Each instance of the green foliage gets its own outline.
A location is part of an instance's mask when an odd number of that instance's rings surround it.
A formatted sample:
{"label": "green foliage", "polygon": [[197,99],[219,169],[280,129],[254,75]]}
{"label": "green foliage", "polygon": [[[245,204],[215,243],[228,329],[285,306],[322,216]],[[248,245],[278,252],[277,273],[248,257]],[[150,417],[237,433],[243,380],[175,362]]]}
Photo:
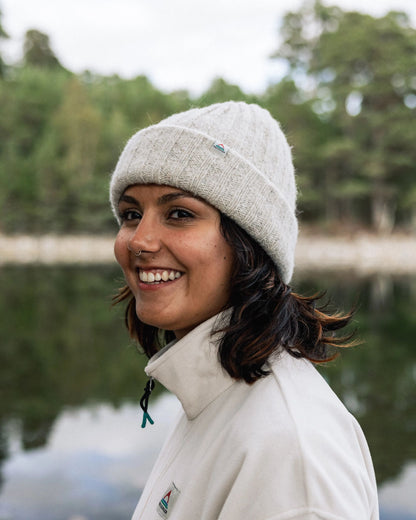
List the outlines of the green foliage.
{"label": "green foliage", "polygon": [[36,209],[38,191],[37,172],[35,166],[35,158],[41,144],[51,116],[58,106],[63,95],[63,86],[67,80],[68,74],[61,71],[54,71],[28,67],[14,69],[13,75],[9,78],[0,82],[0,101],[2,108],[0,116],[0,221],[5,230],[11,231],[25,229],[33,231],[33,225],[36,219]]}
{"label": "green foliage", "polygon": [[[319,1],[306,3],[298,12],[289,13],[285,16],[282,27],[283,43],[274,57],[286,59],[291,69],[291,75],[296,78],[300,89],[312,103],[315,111],[335,131],[327,140],[319,174],[326,177],[324,194],[331,197],[330,204],[335,205],[339,215],[326,213],[327,217],[351,220],[353,214],[357,215],[362,223],[371,225],[375,230],[389,230],[397,222],[403,224],[410,223],[406,209],[406,194],[415,186],[416,150],[413,144],[416,137],[416,129],[414,124],[416,99],[416,32],[405,13],[391,12],[379,19],[359,12],[345,12],[337,7],[326,7]],[[305,165],[309,178],[316,178],[309,166]]]}
{"label": "green foliage", "polygon": [[[0,40],[9,38],[8,34],[6,32],[3,27],[2,22],[2,13],[0,8]],[[0,53],[0,78],[4,77],[6,67],[1,55]]]}
{"label": "green foliage", "polygon": [[[145,359],[130,342],[124,326],[121,307],[111,309],[111,288],[119,271],[112,266],[96,267],[92,270],[77,267],[57,268],[5,268],[0,273],[2,296],[0,306],[4,319],[0,336],[2,347],[0,354],[0,364],[2,396],[0,403],[0,416],[3,422],[14,417],[20,419],[24,448],[33,448],[44,444],[56,417],[64,407],[78,406],[85,403],[86,395],[89,402],[111,402],[115,407],[126,401],[136,402],[139,393],[145,384],[146,377],[143,370]],[[159,384],[156,393],[161,389]]]}
{"label": "green foliage", "polygon": [[258,102],[255,96],[248,96],[236,85],[229,84],[223,78],[215,78],[208,89],[201,97],[196,100],[196,106],[207,106],[216,103],[225,102],[229,100],[251,102]]}
{"label": "green foliage", "polygon": [[55,69],[62,67],[50,46],[49,36],[37,30],[33,29],[27,31],[25,35],[24,48],[23,46],[24,53],[23,64],[30,66]]}
{"label": "green foliage", "polygon": [[331,136],[332,128],[327,122],[322,121],[314,111],[311,102],[304,98],[292,79],[286,78],[279,83],[268,88],[261,99],[262,105],[279,121],[293,148],[293,158],[297,174],[298,191],[302,201],[302,218],[309,220],[319,217],[319,212],[322,199],[323,180],[321,176],[323,150],[328,140]]}
{"label": "green foliage", "polygon": [[[247,95],[239,87],[219,78],[215,78],[205,93],[193,100],[186,91],[166,93],[159,90],[143,75],[126,81],[117,76],[103,77],[87,72],[77,76],[63,68],[51,49],[48,36],[36,30],[26,32],[23,63],[0,70],[0,232],[61,232],[104,233],[116,229],[107,202],[108,180],[124,144],[133,133],[173,113],[231,99],[258,103],[266,107],[281,124],[293,148],[299,188],[299,214],[304,221],[334,225],[347,223],[385,231],[397,227],[416,229],[416,124],[416,32],[405,13],[392,12],[380,18],[325,5],[317,0],[306,2],[299,11],[286,13],[279,32],[283,40],[273,59],[285,60],[289,67],[288,75],[258,96]],[[0,38],[6,36],[0,22]]]}
{"label": "green foliage", "polygon": [[[117,76],[103,77],[86,72],[77,76],[56,65],[48,49],[47,41],[35,31],[29,31],[32,40],[41,39],[35,54],[26,53],[25,65],[13,68],[13,72],[0,83],[0,101],[4,109],[0,116],[0,232],[59,233],[97,233],[114,232],[116,226],[108,204],[108,182],[116,161],[126,141],[133,133],[174,113],[188,109],[193,104],[187,92],[181,91],[166,94],[156,89],[145,76],[139,76],[130,80],[123,80]],[[214,88],[209,94],[210,102],[222,101],[228,86],[222,79],[216,81],[223,89]],[[239,88],[230,86],[225,98],[246,99]]]}
{"label": "green foliage", "polygon": [[7,232],[102,232],[114,230],[114,221],[108,206],[108,184],[110,173],[127,138],[135,131],[151,122],[156,122],[172,112],[187,108],[187,98],[179,93],[171,96],[157,92],[144,76],[126,82],[118,78],[91,77],[89,73],[79,77],[61,69],[33,66],[15,67],[12,75],[0,83],[0,101],[4,109],[0,115],[0,220],[2,229]]}

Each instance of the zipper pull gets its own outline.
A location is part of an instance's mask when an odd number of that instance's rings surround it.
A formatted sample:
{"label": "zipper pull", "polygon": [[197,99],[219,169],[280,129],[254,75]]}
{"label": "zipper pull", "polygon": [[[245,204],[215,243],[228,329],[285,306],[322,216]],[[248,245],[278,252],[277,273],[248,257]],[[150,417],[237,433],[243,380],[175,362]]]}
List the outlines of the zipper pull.
{"label": "zipper pull", "polygon": [[152,391],[154,389],[155,385],[154,379],[151,377],[147,382],[144,389],[144,393],[140,400],[140,406],[143,411],[143,418],[141,426],[144,429],[148,420],[152,426],[154,423],[148,412],[148,401]]}

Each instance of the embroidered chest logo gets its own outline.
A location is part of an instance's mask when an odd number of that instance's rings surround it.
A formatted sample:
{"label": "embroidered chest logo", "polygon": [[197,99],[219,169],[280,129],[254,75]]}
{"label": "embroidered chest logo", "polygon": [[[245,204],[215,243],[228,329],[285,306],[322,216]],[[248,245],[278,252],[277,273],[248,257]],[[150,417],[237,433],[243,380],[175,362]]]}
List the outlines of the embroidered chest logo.
{"label": "embroidered chest logo", "polygon": [[167,519],[180,493],[180,492],[173,482],[171,484],[164,494],[157,506],[157,511],[160,517],[164,519]]}

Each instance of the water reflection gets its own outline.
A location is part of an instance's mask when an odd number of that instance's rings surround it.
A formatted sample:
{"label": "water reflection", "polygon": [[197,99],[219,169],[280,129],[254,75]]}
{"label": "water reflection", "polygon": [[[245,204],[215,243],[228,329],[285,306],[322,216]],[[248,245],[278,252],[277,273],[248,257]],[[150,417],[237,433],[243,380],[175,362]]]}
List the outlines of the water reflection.
{"label": "water reflection", "polygon": [[[145,382],[142,368],[144,360],[130,343],[124,330],[122,310],[111,308],[111,296],[118,283],[119,273],[116,267],[8,267],[0,270],[1,301],[0,362],[0,459],[3,487],[0,493],[0,519],[111,519],[128,518],[135,504],[157,446],[164,432],[162,424],[175,410],[174,403],[166,407],[166,394],[157,406],[163,411],[157,428],[143,431],[138,426],[137,401]],[[415,397],[416,353],[413,344],[416,333],[416,278],[371,278],[359,280],[345,274],[337,277],[298,276],[294,283],[298,292],[311,293],[326,287],[334,302],[345,307],[358,303],[355,324],[365,345],[346,351],[339,360],[321,370],[336,392],[359,419],[370,443],[384,506],[383,519],[416,518],[416,497],[404,491],[416,478],[416,401]],[[407,516],[399,516],[400,507]],[[408,502],[397,497],[406,495]]]}
{"label": "water reflection", "polygon": [[140,430],[137,406],[124,404],[117,410],[107,404],[63,411],[55,423],[45,446],[24,451],[20,443],[19,430],[12,427],[9,437],[14,446],[9,460],[4,466],[5,481],[0,508],[0,518],[12,518],[16,520],[30,520],[125,519],[130,517],[168,428],[179,408],[179,403],[172,395],[164,394],[152,405],[152,414],[157,422],[159,428]]}

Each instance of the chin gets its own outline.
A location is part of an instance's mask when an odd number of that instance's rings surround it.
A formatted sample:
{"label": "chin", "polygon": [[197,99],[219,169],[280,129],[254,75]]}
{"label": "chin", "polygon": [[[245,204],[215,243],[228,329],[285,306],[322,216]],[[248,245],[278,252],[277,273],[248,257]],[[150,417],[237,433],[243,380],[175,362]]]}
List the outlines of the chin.
{"label": "chin", "polygon": [[143,323],[150,326],[163,330],[168,330],[172,331],[176,329],[176,325],[171,321],[161,319],[159,315],[158,320],[148,316],[144,316],[137,313],[138,319]]}

